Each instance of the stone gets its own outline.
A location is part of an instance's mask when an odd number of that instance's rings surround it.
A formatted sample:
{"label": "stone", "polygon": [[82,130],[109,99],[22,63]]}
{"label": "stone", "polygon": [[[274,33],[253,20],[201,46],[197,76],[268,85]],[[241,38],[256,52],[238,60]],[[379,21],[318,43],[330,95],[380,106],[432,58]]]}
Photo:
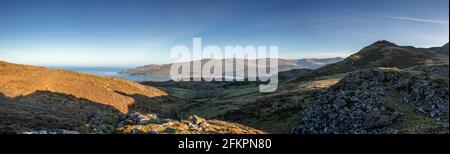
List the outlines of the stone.
{"label": "stone", "polygon": [[187,119],[193,123],[193,124],[198,125],[204,122],[206,122],[206,120],[195,115],[192,116]]}
{"label": "stone", "polygon": [[47,130],[43,130],[35,131],[24,132],[21,134],[80,134],[80,133],[76,131],[72,131],[60,129],[51,129]]}
{"label": "stone", "polygon": [[335,99],[334,101],[334,105],[337,107],[342,107],[346,105],[348,103],[343,99],[337,98],[339,99]]}

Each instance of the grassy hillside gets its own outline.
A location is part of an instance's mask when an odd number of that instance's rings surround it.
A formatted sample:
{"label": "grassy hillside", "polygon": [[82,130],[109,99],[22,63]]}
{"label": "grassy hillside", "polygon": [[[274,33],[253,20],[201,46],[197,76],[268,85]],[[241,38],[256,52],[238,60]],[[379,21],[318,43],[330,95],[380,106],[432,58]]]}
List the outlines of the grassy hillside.
{"label": "grassy hillside", "polygon": [[[246,125],[266,131],[270,133],[291,133],[293,128],[298,127],[298,122],[305,117],[305,112],[317,103],[316,99],[321,96],[317,94],[327,93],[328,89],[332,86],[336,87],[342,78],[355,71],[368,68],[376,68],[382,66],[402,68],[407,72],[413,74],[403,76],[406,78],[417,76],[418,77],[424,74],[431,78],[435,73],[442,77],[444,81],[448,80],[448,65],[423,65],[426,64],[445,64],[445,58],[448,64],[448,57],[444,57],[435,51],[442,52],[446,47],[432,48],[428,49],[405,46],[399,46],[386,41],[379,41],[340,62],[323,67],[316,70],[299,69],[286,72],[281,72],[279,75],[280,81],[279,88],[276,92],[267,94],[258,92],[258,83],[253,83],[249,82],[238,84],[239,82],[232,83],[186,82],[169,82],[161,83],[157,86],[166,88],[177,89],[172,92],[168,92],[169,96],[173,95],[180,99],[188,99],[189,104],[184,109],[180,109],[180,113],[186,115],[197,114],[204,117],[220,119],[234,122]],[[405,104],[399,103],[399,99],[404,98],[391,91],[384,91],[384,93],[389,94],[375,100],[384,100],[383,104],[396,110],[404,114],[403,122],[395,122],[396,127],[398,133],[428,133],[433,132],[426,128],[421,128],[427,126],[437,128],[444,128],[444,133],[446,127],[441,125],[433,118],[423,114],[417,113],[417,109]],[[364,85],[370,83],[363,80],[359,80],[349,83],[344,83],[348,86],[361,84]],[[366,75],[367,80],[371,80],[375,75]],[[362,97],[357,96],[352,99],[367,99]],[[338,97],[337,93],[326,98]],[[202,98],[194,97],[203,94]],[[416,65],[417,67],[409,68]],[[440,96],[438,98],[445,99]]]}
{"label": "grassy hillside", "polygon": [[327,65],[304,75],[297,77],[297,81],[320,76],[324,76],[354,71],[359,69],[379,67],[388,67],[405,68],[419,65],[434,64],[448,64],[448,54],[446,55],[444,54],[448,52],[448,44],[441,47],[425,48],[417,48],[410,46],[400,46],[390,42],[382,40],[384,41],[378,41],[362,49],[358,52],[350,56],[339,62]]}
{"label": "grassy hillside", "polygon": [[[169,97],[174,97],[184,100],[188,103],[186,107],[179,110],[180,114],[186,117],[193,114],[208,118],[229,121],[241,124],[262,130],[271,133],[279,133],[283,134],[290,133],[296,126],[301,117],[303,110],[309,106],[311,97],[313,93],[319,91],[320,89],[329,87],[339,81],[343,74],[337,74],[337,75],[321,77],[298,83],[280,83],[279,88],[275,93],[260,93],[258,88],[258,83],[252,82],[165,82],[154,84],[156,86],[174,90],[168,90]],[[215,91],[215,93],[211,92],[208,95],[207,91]],[[196,97],[200,95],[204,97]]]}
{"label": "grassy hillside", "polygon": [[[163,127],[168,129],[158,133],[265,133],[258,130],[224,121],[210,120],[203,120],[208,123],[201,124],[197,123],[192,125],[192,121],[177,120],[176,114],[178,109],[185,105],[185,102],[168,96],[167,92],[156,88],[125,80],[116,78],[101,77],[92,75],[62,70],[53,70],[42,67],[38,67],[0,62],[0,133],[20,133],[25,132],[36,133],[69,132],[74,131],[82,133],[148,133],[157,132]],[[134,113],[157,114],[163,117],[175,117],[175,119],[166,119],[157,124],[142,123],[146,118],[131,123],[123,118],[138,115]],[[189,92],[175,89],[176,97],[185,97]],[[146,117],[141,114],[138,118]]]}
{"label": "grassy hillside", "polygon": [[[27,66],[0,62],[0,93],[11,98],[33,94],[37,91],[44,91],[72,95],[77,98],[82,98],[105,105],[111,106],[123,113],[129,112],[132,106],[143,102],[137,100],[132,96],[141,96],[149,98],[143,101],[156,102],[157,98],[167,95],[166,93],[158,89],[148,86],[144,86],[140,84],[133,82],[117,78],[108,78],[62,70],[52,70],[41,67]],[[145,106],[141,107],[145,110]]]}

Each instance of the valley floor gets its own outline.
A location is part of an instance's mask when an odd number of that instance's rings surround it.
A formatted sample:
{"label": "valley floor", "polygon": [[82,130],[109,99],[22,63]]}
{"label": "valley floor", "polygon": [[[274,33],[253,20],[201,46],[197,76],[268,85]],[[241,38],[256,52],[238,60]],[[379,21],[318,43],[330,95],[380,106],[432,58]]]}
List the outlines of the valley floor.
{"label": "valley floor", "polygon": [[[247,82],[240,83],[236,82],[181,82],[176,83],[172,82],[144,83],[164,90],[176,101],[185,102],[177,110],[182,116],[197,115],[207,118],[229,121],[245,125],[271,133],[283,134],[292,133],[299,133],[298,128],[312,127],[316,125],[324,125],[324,127],[315,129],[328,129],[330,132],[312,132],[306,131],[302,133],[359,133],[351,129],[353,127],[367,133],[448,133],[448,75],[444,72],[448,72],[448,65],[441,66],[422,66],[399,70],[381,69],[372,71],[379,74],[396,75],[397,78],[383,79],[383,81],[371,81],[373,74],[357,79],[350,79],[356,82],[342,83],[349,80],[352,73],[364,76],[365,71],[358,71],[350,73],[327,76],[321,76],[298,82],[282,82],[275,93],[259,93],[257,83]],[[328,94],[341,85],[350,86],[348,90],[356,90],[356,92],[372,91],[371,87],[380,90],[384,95],[369,97],[381,97],[373,101],[382,103],[381,112],[364,112],[358,117],[364,121],[359,125],[356,119],[335,119],[331,121],[321,118],[312,120],[314,125],[300,122],[311,120],[311,113],[311,108],[317,108],[322,104],[333,100],[318,100],[318,97],[339,97],[340,93],[347,93],[348,91],[343,89],[334,93]],[[434,91],[439,87],[444,91],[422,94],[421,98],[414,98],[417,104],[405,103],[403,99],[408,99],[412,94],[407,93],[419,90],[426,87],[418,87],[410,86],[411,82],[419,82],[420,80],[425,85],[431,84]],[[348,109],[330,110],[318,110],[312,112],[331,112],[353,114],[358,110],[379,110],[372,108],[359,108],[348,106],[348,108],[356,111],[345,111]],[[363,100],[346,100],[347,103],[358,104],[372,103],[367,100],[351,91],[354,94],[348,95],[354,99],[359,98]],[[348,130],[334,130],[330,128],[333,123],[349,123]],[[383,115],[392,111],[402,115],[389,121],[383,121]],[[398,89],[388,87],[400,78],[405,85],[404,89]],[[439,112],[442,116],[431,116],[429,112]],[[386,130],[380,130],[374,127],[367,128],[363,125],[373,125]],[[357,85],[371,84],[376,84],[369,87],[358,87]],[[377,120],[369,122],[372,114]],[[438,98],[440,100],[426,100],[432,97]],[[387,126],[392,129],[387,130]]]}

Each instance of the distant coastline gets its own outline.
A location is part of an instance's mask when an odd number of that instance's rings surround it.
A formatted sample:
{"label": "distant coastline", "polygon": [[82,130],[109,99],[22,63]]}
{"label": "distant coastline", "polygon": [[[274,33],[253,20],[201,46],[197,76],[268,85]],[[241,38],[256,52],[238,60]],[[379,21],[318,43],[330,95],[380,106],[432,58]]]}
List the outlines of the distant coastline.
{"label": "distant coastline", "polygon": [[129,80],[138,82],[151,81],[168,81],[172,78],[169,77],[151,76],[131,75],[121,74],[118,73],[130,68],[118,67],[99,67],[79,66],[46,66],[47,68],[52,69],[60,69],[90,74],[101,76],[114,77],[121,78]]}

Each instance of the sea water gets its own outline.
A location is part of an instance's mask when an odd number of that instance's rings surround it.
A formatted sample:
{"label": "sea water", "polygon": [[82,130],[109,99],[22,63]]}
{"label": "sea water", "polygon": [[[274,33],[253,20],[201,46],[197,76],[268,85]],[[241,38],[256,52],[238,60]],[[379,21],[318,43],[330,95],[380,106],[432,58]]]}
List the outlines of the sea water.
{"label": "sea water", "polygon": [[168,81],[172,78],[168,77],[164,77],[140,76],[134,76],[122,74],[118,73],[121,72],[129,68],[113,67],[93,67],[63,66],[47,66],[48,68],[53,69],[60,69],[90,74],[101,76],[116,77],[138,82],[151,81]]}

